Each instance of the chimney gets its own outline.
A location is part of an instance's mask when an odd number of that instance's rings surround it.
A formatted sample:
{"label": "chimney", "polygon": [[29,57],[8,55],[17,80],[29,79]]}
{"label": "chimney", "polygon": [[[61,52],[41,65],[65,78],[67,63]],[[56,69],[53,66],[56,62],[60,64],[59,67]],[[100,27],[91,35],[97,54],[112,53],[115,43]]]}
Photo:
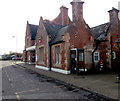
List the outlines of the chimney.
{"label": "chimney", "polygon": [[110,22],[115,24],[119,22],[119,20],[118,16],[119,10],[117,10],[117,9],[113,7],[112,10],[107,11],[109,12]]}
{"label": "chimney", "polygon": [[83,4],[84,2],[80,0],[74,0],[71,2],[72,8],[72,9],[73,23],[75,20],[75,22],[81,19],[83,19]]}
{"label": "chimney", "polygon": [[61,21],[62,25],[68,25],[69,24],[69,20],[68,17],[69,19],[68,14],[68,8],[65,7],[65,6],[61,6],[63,7],[60,7],[60,11],[62,22]]}

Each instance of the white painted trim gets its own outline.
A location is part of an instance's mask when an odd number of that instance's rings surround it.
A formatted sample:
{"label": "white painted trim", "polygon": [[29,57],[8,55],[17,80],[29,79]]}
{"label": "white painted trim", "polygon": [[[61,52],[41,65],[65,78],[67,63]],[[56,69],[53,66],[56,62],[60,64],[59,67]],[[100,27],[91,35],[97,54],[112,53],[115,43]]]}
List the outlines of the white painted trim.
{"label": "white painted trim", "polygon": [[33,62],[27,62],[27,64],[36,64]]}
{"label": "white painted trim", "polygon": [[[51,68],[52,71],[57,72],[64,74],[70,74],[70,71],[66,70],[59,69],[53,68]],[[48,72],[49,68],[47,67],[36,65],[35,67],[39,69],[47,70]]]}
{"label": "white painted trim", "polygon": [[50,69],[53,71],[58,72],[64,74],[70,74],[70,71],[66,70],[59,69],[53,68]]}
{"label": "white painted trim", "polygon": [[85,68],[86,69],[78,69],[81,71],[85,71],[85,72],[89,71]]}
{"label": "white painted trim", "polygon": [[39,69],[48,70],[50,69],[47,67],[36,65],[35,67]]}
{"label": "white painted trim", "polygon": [[113,50],[112,55],[113,53],[113,59],[116,59],[116,54]]}
{"label": "white painted trim", "polygon": [[26,48],[26,51],[33,50],[35,50],[36,46],[33,46]]}
{"label": "white painted trim", "polygon": [[[100,52],[95,52],[94,53],[94,62],[99,62],[100,58]],[[97,53],[98,59],[99,60],[95,60],[95,54]]]}
{"label": "white painted trim", "polygon": [[77,48],[73,48],[70,50],[76,50],[77,52]]}

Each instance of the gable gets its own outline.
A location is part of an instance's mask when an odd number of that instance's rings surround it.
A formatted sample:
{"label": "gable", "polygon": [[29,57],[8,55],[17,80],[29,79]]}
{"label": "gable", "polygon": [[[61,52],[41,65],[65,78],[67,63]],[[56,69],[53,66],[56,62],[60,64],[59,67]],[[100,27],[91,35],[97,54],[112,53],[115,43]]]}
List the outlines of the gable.
{"label": "gable", "polygon": [[51,42],[55,39],[59,30],[64,27],[64,26],[51,23],[52,22],[44,22],[44,25],[48,34],[51,38]]}
{"label": "gable", "polygon": [[95,39],[100,40],[106,39],[105,38],[106,36],[110,26],[110,23],[109,22],[92,28],[90,29],[91,31],[91,33]]}
{"label": "gable", "polygon": [[55,44],[61,42],[65,41],[64,40],[63,37],[65,32],[67,32],[68,26],[66,26],[64,27],[59,30],[58,31],[56,34],[54,39],[51,43],[51,44]]}
{"label": "gable", "polygon": [[31,33],[30,37],[31,35],[31,40],[35,40],[37,32],[38,26],[37,25],[29,24],[30,28],[30,35]]}

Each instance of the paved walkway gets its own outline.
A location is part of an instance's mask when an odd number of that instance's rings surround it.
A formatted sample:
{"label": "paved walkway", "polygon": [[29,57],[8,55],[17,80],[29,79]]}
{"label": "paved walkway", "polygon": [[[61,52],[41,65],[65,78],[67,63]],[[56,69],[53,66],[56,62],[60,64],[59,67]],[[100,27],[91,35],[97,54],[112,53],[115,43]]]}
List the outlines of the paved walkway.
{"label": "paved walkway", "polygon": [[[120,83],[115,83],[118,82],[117,76],[118,75],[114,73],[100,74],[94,74],[82,75],[78,75],[80,76],[70,74],[70,75],[63,74],[54,72],[52,71],[48,71],[36,68],[35,69],[35,65],[31,65],[24,63],[18,63],[20,62],[16,63],[24,67],[28,68],[41,74],[44,75],[55,78],[56,79],[63,81],[67,83],[72,84],[76,86],[84,88],[88,90],[90,90],[103,95],[114,99],[118,99],[118,93],[120,97],[120,92],[118,92],[118,87],[120,84]],[[120,90],[120,87],[119,88]]]}

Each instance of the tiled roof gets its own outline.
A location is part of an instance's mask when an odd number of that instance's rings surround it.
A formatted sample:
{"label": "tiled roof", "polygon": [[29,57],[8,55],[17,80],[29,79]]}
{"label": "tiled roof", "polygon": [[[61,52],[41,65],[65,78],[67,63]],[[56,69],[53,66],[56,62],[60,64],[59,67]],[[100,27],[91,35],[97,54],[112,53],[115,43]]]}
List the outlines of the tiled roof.
{"label": "tiled roof", "polygon": [[98,40],[102,40],[100,41],[105,40],[108,30],[110,26],[110,23],[107,23],[97,26],[91,28],[91,32],[94,38]]}
{"label": "tiled roof", "polygon": [[51,38],[51,43],[53,43],[53,41],[57,38],[57,34],[61,28],[65,27],[64,26],[51,23],[52,22],[44,22],[45,27],[48,34]]}
{"label": "tiled roof", "polygon": [[38,26],[37,25],[29,24],[31,33],[31,40],[35,40],[37,32]]}
{"label": "tiled roof", "polygon": [[64,33],[67,31],[68,27],[69,26],[64,26],[66,27],[61,28],[57,33],[54,39],[51,44],[54,44],[59,42],[63,42],[64,41],[63,38]]}

